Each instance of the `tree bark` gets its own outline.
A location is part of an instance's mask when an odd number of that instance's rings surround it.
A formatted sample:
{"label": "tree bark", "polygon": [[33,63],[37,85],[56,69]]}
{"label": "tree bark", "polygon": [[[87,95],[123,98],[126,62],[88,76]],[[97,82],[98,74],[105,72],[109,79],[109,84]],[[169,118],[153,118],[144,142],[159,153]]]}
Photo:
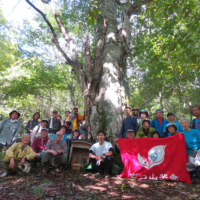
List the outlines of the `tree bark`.
{"label": "tree bark", "polygon": [[[122,104],[123,106],[122,98],[124,89],[122,89],[122,82],[126,68],[126,61],[129,51],[131,38],[130,29],[130,17],[134,14],[138,14],[142,5],[153,0],[141,0],[140,5],[136,3],[132,4],[129,0],[125,3],[121,3],[120,0],[98,0],[98,9],[102,12],[96,16],[95,37],[95,44],[96,46],[94,59],[90,54],[89,37],[86,38],[84,56],[85,54],[85,67],[83,70],[83,65],[78,61],[75,46],[64,27],[52,2],[49,3],[58,26],[63,34],[66,41],[70,46],[71,52],[71,58],[61,49],[57,37],[53,28],[43,13],[39,9],[35,8],[29,0],[26,0],[36,11],[40,13],[50,28],[53,35],[53,41],[58,49],[66,60],[66,63],[72,66],[74,70],[74,72],[77,76],[80,88],[84,95],[84,104],[86,112],[86,121],[88,133],[92,133],[93,137],[96,136],[98,130],[102,130],[106,131],[108,141],[113,141],[119,134],[122,123]],[[128,5],[122,12],[122,20],[121,29],[118,29],[117,14],[117,4],[122,5]]]}

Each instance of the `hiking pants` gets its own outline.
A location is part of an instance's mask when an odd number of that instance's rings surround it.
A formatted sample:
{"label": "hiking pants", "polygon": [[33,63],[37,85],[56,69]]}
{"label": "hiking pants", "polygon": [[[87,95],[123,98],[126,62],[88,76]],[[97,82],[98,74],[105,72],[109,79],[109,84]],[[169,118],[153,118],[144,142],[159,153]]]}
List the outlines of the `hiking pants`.
{"label": "hiking pants", "polygon": [[101,174],[106,173],[110,173],[112,165],[112,156],[106,156],[105,160],[101,162],[99,166],[95,163],[97,163],[97,160],[93,158],[90,158],[90,161],[97,171],[98,172]]}

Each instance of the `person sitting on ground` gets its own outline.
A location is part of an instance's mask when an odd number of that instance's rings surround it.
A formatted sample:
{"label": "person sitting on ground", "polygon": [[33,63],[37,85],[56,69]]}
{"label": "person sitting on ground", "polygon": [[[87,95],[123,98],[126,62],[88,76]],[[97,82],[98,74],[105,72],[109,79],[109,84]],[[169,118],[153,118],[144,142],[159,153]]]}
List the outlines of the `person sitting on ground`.
{"label": "person sitting on ground", "polygon": [[142,124],[143,120],[147,120],[151,121],[147,118],[149,114],[148,113],[146,110],[141,110],[139,113],[140,118],[138,124],[139,130],[142,126]]}
{"label": "person sitting on ground", "polygon": [[154,131],[153,133],[152,131],[151,138],[161,138],[160,133],[158,131]]}
{"label": "person sitting on ground", "polygon": [[3,160],[3,163],[5,171],[0,177],[6,177],[6,176],[15,172],[20,173],[19,166],[21,166],[23,167],[25,165],[25,161],[30,161],[34,159],[35,157],[35,153],[32,148],[28,146],[28,145],[30,141],[30,135],[28,134],[26,134],[22,136],[21,141],[23,142],[18,143],[14,143],[6,152],[6,154]]}
{"label": "person sitting on ground", "polygon": [[49,124],[48,122],[49,128],[48,137],[51,139],[54,134],[56,134],[57,130],[58,132],[61,126],[61,122],[58,118],[57,120],[58,113],[57,110],[54,110],[52,114],[52,118],[49,119]]}
{"label": "person sitting on ground", "polygon": [[88,155],[93,166],[97,171],[97,175],[105,173],[106,176],[108,177],[111,170],[112,164],[112,156],[114,152],[112,145],[110,142],[106,142],[105,140],[106,136],[105,132],[103,130],[99,130],[97,134],[97,139],[100,141],[94,144],[93,144],[89,150]]}
{"label": "person sitting on ground", "polygon": [[40,114],[41,113],[37,112],[33,115],[33,119],[28,121],[25,128],[26,129],[28,134],[31,134],[34,128],[39,124],[38,119],[40,118]]}
{"label": "person sitting on ground", "polygon": [[[70,111],[67,111],[65,112],[66,118],[63,122],[63,125],[67,125],[64,123],[68,120],[69,122],[70,115]],[[68,117],[69,117],[69,118],[68,119]]]}
{"label": "person sitting on ground", "polygon": [[191,121],[191,128],[194,129],[195,129],[200,132],[200,104],[195,104],[191,106],[190,106],[189,110],[190,114],[196,117],[196,118]]}
{"label": "person sitting on ground", "polygon": [[13,111],[9,113],[10,118],[6,119],[3,119],[0,123],[0,152],[1,152],[4,146],[9,147],[17,140],[18,136],[19,133],[21,128],[21,124],[18,120],[20,116],[20,114],[17,110],[13,110]]}
{"label": "person sitting on ground", "polygon": [[190,122],[188,119],[184,118],[183,117],[180,121],[182,128],[183,126],[184,131],[183,131],[185,139],[186,144],[186,148],[187,152],[188,163],[186,164],[187,168],[186,168],[188,172],[191,172],[195,170],[197,176],[200,178],[200,132],[194,129],[190,129]]}
{"label": "person sitting on ground", "polygon": [[[175,125],[177,130],[175,131],[179,132],[183,132],[183,130],[184,130],[179,122],[174,121],[175,117],[173,113],[170,112],[167,114],[168,122]],[[167,133],[166,128],[167,124],[165,124],[163,131],[167,137]]]}
{"label": "person sitting on ground", "polygon": [[162,138],[165,137],[165,132],[164,134],[163,129],[166,123],[167,125],[168,121],[162,117],[163,115],[163,111],[159,109],[157,109],[155,113],[156,113],[156,119],[152,120],[150,124],[150,127],[152,127],[157,131],[159,132]]}
{"label": "person sitting on ground", "polygon": [[[133,130],[132,129],[128,129],[126,133],[126,135],[128,139],[135,138],[135,134]],[[117,143],[119,138],[116,138],[114,141],[115,151],[117,154],[121,152],[120,151]]]}
{"label": "person sitting on ground", "polygon": [[180,134],[182,132],[177,132],[177,128],[175,124],[169,123],[166,125],[166,132],[167,136],[173,136],[177,134]]}
{"label": "person sitting on ground", "polygon": [[[60,128],[60,130],[59,130],[63,135],[62,141],[66,142],[67,144],[67,138],[68,136],[67,131],[67,127],[64,125],[63,124]],[[56,139],[56,135],[57,134],[53,135],[52,139]]]}
{"label": "person sitting on ground", "polygon": [[61,168],[63,169],[65,167],[67,160],[67,146],[66,142],[62,141],[63,135],[64,134],[59,131],[56,134],[56,139],[49,139],[44,151],[42,152],[41,157],[41,161],[44,165],[44,168],[42,172],[45,173],[48,171],[50,166],[56,167],[56,172],[60,172],[62,171]]}
{"label": "person sitting on ground", "polygon": [[121,128],[119,137],[122,138],[127,138],[126,133],[128,129],[132,129],[136,134],[138,130],[137,118],[136,120],[136,118],[131,116],[131,109],[130,107],[126,107],[124,111],[126,116],[126,119],[123,120]]}
{"label": "person sitting on ground", "polygon": [[[47,127],[48,125],[48,119],[42,119],[41,122],[41,124],[36,126],[33,130],[31,136],[31,144],[33,144],[34,139],[38,137],[40,137],[40,133],[42,129]],[[47,131],[48,133],[48,128]]]}
{"label": "person sitting on ground", "polygon": [[146,137],[151,138],[152,131],[153,132],[156,130],[152,127],[150,127],[150,121],[146,119],[145,118],[142,122],[142,126],[139,130],[137,134],[137,138],[142,137]]}
{"label": "person sitting on ground", "polygon": [[48,136],[48,130],[46,128],[42,128],[40,133],[40,137],[35,138],[32,144],[32,148],[35,153],[36,153],[36,157],[33,159],[32,163],[32,167],[36,167],[37,163],[37,162],[41,162],[41,154],[45,148],[49,139],[47,136]]}

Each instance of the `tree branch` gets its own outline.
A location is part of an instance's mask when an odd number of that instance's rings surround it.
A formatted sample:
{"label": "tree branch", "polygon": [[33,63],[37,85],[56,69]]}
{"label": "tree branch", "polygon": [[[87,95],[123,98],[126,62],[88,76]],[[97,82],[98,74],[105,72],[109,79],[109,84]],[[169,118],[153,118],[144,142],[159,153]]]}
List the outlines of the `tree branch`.
{"label": "tree branch", "polygon": [[128,0],[127,1],[122,3],[120,0],[115,0],[115,2],[119,5],[125,5],[130,1]]}
{"label": "tree branch", "polygon": [[58,26],[63,34],[66,41],[70,44],[70,48],[72,60],[75,60],[73,61],[77,60],[76,48],[73,40],[71,39],[63,25],[60,19],[59,15],[54,6],[53,2],[49,2],[49,4],[53,13]]}
{"label": "tree branch", "polygon": [[131,5],[127,10],[127,14],[129,17],[129,19],[132,15],[136,14],[139,14],[140,12],[140,8],[141,10],[142,5],[144,5],[154,0],[142,0],[139,2],[141,2],[139,6],[137,5],[139,4],[135,3],[131,4]]}
{"label": "tree branch", "polygon": [[45,22],[46,22],[50,29],[53,35],[53,39],[52,40],[54,44],[55,44],[57,48],[61,53],[64,57],[67,62],[67,64],[74,66],[72,65],[74,65],[73,61],[69,58],[60,46],[59,42],[58,41],[57,36],[54,30],[54,29],[51,24],[46,17],[46,15],[40,10],[32,4],[29,0],[25,0],[28,4],[38,12],[43,18]]}
{"label": "tree branch", "polygon": [[91,57],[90,49],[90,45],[89,36],[86,37],[85,48],[85,52],[84,50],[85,58],[85,70],[88,78],[91,83],[92,76],[94,71],[94,60],[92,56]]}

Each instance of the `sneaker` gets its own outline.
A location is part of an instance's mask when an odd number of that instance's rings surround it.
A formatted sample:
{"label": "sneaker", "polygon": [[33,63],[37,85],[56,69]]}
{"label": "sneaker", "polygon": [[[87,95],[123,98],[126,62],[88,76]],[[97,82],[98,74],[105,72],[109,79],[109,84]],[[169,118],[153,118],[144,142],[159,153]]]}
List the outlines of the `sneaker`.
{"label": "sneaker", "polygon": [[94,176],[96,177],[100,176],[100,173],[95,173]]}
{"label": "sneaker", "polygon": [[9,173],[5,172],[4,173],[0,175],[0,179],[1,178],[8,176],[8,174]]}
{"label": "sneaker", "polygon": [[105,174],[105,179],[106,179],[110,178],[110,174]]}
{"label": "sneaker", "polygon": [[56,171],[57,173],[61,173],[63,171],[61,169],[57,168]]}

